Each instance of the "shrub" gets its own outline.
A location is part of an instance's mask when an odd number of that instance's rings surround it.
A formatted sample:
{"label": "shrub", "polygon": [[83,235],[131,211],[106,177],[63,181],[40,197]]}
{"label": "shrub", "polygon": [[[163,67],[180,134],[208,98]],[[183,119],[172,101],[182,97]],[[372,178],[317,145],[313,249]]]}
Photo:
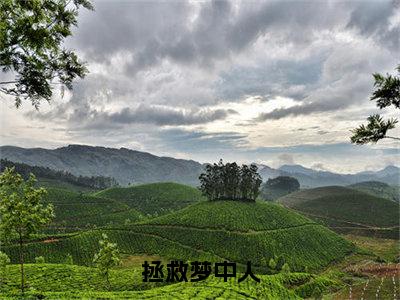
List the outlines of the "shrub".
{"label": "shrub", "polygon": [[40,264],[44,264],[45,262],[45,258],[42,256],[38,256],[40,257],[35,257],[35,263]]}
{"label": "shrub", "polygon": [[0,251],[0,283],[3,283],[5,280],[6,272],[6,268],[7,266],[10,262],[10,258],[4,253]]}
{"label": "shrub", "polygon": [[74,264],[72,255],[71,254],[67,254],[66,258],[66,262],[65,263],[69,265],[73,265]]}

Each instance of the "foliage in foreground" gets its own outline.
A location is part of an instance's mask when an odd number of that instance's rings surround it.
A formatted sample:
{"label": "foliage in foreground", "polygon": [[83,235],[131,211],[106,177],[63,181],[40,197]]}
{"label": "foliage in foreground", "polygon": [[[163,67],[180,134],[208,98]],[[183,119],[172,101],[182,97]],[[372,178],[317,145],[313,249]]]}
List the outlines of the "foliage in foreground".
{"label": "foliage in foreground", "polygon": [[119,251],[116,243],[111,243],[108,238],[107,234],[102,234],[102,238],[99,242],[100,249],[98,253],[95,254],[93,262],[94,262],[96,266],[101,277],[103,277],[106,281],[108,289],[110,286],[109,276],[111,268],[112,268],[120,264]]}
{"label": "foliage in foreground", "polygon": [[51,204],[43,206],[42,199],[47,190],[42,188],[36,189],[35,186],[36,181],[35,177],[32,173],[26,182],[21,175],[16,172],[14,168],[6,168],[0,176],[0,228],[5,236],[11,236],[16,235],[18,240],[19,250],[19,261],[21,269],[21,291],[24,292],[24,245],[31,235],[39,232],[40,229],[49,223],[54,216],[53,211],[53,207]]}
{"label": "foliage in foreground", "polygon": [[3,72],[10,73],[16,77],[13,81],[0,81],[0,92],[14,96],[16,107],[20,106],[23,99],[29,99],[33,106],[38,108],[42,99],[51,100],[54,82],[61,85],[71,90],[73,80],[78,77],[84,77],[87,72],[86,68],[73,51],[62,48],[63,40],[72,34],[72,27],[77,25],[78,10],[82,7],[89,9],[93,8],[89,0],[78,0],[70,1],[56,0],[24,1],[2,0],[0,4],[0,67]]}
{"label": "foliage in foreground", "polygon": [[[206,281],[196,282],[186,282],[168,285],[157,283],[143,283],[140,269],[111,270],[110,275],[112,286],[112,291],[106,292],[101,279],[96,273],[94,269],[79,266],[43,264],[41,265],[27,265],[29,290],[27,294],[35,297],[46,296],[46,299],[94,298],[109,299],[161,299],[177,297],[181,299],[208,299],[212,298],[233,299],[300,299],[313,293],[316,288],[325,292],[336,289],[341,286],[338,282],[322,277],[305,273],[295,273],[271,275],[258,275],[262,281],[258,283],[250,279],[238,284],[237,279],[232,278],[226,283],[221,278],[209,277]],[[9,265],[7,270],[8,276],[6,284],[0,287],[0,295],[2,299],[19,295],[14,282],[18,279],[18,268],[14,265]]]}

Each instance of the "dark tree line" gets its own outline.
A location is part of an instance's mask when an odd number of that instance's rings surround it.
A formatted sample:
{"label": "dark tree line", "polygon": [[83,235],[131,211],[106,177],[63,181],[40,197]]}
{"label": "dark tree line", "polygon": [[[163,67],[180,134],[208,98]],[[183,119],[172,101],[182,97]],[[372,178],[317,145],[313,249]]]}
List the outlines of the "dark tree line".
{"label": "dark tree line", "polygon": [[275,178],[269,178],[266,183],[262,186],[261,191],[261,197],[265,200],[272,201],[278,198],[291,193],[300,189],[300,184],[296,178],[287,176],[279,176]]}
{"label": "dark tree line", "polygon": [[31,166],[26,164],[13,162],[1,158],[0,163],[0,172],[2,172],[8,167],[15,167],[16,172],[18,172],[25,179],[29,178],[30,173],[33,173],[36,177],[40,178],[60,180],[73,184],[78,185],[84,187],[99,189],[103,189],[118,185],[118,183],[115,179],[111,177],[97,176],[85,177],[87,176],[76,176],[66,171],[59,171],[51,169],[47,167],[35,166]]}
{"label": "dark tree line", "polygon": [[206,165],[205,169],[205,173],[202,173],[199,178],[201,184],[199,188],[202,192],[210,201],[223,200],[250,201],[255,201],[259,193],[259,189],[262,182],[261,176],[257,172],[258,169],[256,165],[252,164],[250,166],[246,165],[238,166],[236,162],[224,164],[221,159],[218,164],[215,163]]}

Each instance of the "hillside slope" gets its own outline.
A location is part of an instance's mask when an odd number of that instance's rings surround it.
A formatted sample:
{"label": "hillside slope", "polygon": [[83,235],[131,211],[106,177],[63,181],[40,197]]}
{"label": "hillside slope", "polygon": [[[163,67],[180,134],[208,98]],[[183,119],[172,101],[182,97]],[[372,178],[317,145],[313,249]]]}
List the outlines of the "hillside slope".
{"label": "hillside slope", "polygon": [[176,159],[168,157],[159,157],[148,153],[121,148],[119,149],[78,145],[68,145],[70,146],[58,148],[53,150],[49,149],[36,148],[28,149],[11,146],[4,146],[0,147],[0,157],[11,161],[24,163],[26,164],[47,167],[56,170],[64,170],[78,176],[106,176],[115,178],[120,184],[127,185],[130,183],[145,183],[167,181],[171,181],[194,185],[198,184],[198,177],[202,169],[202,165],[194,161],[188,160]]}
{"label": "hillside slope", "polygon": [[[106,229],[89,231],[72,236],[61,238],[50,243],[38,242],[27,244],[27,260],[32,261],[36,256],[43,255],[49,263],[62,261],[67,253],[73,254],[74,261],[80,264],[91,264],[93,255],[98,249],[98,241],[101,236],[102,232],[106,232],[112,241],[117,242],[122,253],[131,254],[154,254],[168,259],[189,260],[205,260],[216,262],[227,260],[237,262],[241,267],[249,260],[259,272],[269,272],[268,263],[271,258],[278,257],[283,257],[293,270],[318,269],[327,265],[333,261],[339,260],[354,250],[353,245],[328,229],[300,215],[275,204],[263,203],[240,203],[231,201],[211,202],[200,202],[184,209],[167,215],[136,224],[120,226],[113,226]],[[17,261],[18,253],[12,246],[4,249],[12,256],[13,261]]]}
{"label": "hillside slope", "polygon": [[44,201],[54,204],[55,218],[47,230],[49,232],[62,232],[86,229],[113,224],[122,224],[128,222],[134,222],[144,218],[142,214],[123,203],[109,198],[98,197],[91,195],[55,188],[47,188],[47,194]]}
{"label": "hillside slope", "polygon": [[144,214],[153,215],[163,214],[182,208],[199,201],[204,200],[199,190],[190,186],[168,182],[161,183],[156,183],[140,185],[128,187],[114,187],[92,194],[98,197],[113,199],[125,204],[132,208],[136,209]]}
{"label": "hillside slope", "polygon": [[311,189],[298,191],[278,199],[279,203],[296,210],[339,231],[344,231],[358,229],[362,232],[369,234],[380,233],[395,237],[398,231],[399,221],[399,207],[397,203],[383,198],[379,198],[369,194],[350,188],[334,186]]}
{"label": "hillside slope", "polygon": [[400,186],[391,186],[385,183],[377,181],[364,181],[366,182],[362,182],[350,185],[348,187],[359,190],[360,191],[368,193],[377,197],[379,197],[394,201],[396,202],[400,202]]}

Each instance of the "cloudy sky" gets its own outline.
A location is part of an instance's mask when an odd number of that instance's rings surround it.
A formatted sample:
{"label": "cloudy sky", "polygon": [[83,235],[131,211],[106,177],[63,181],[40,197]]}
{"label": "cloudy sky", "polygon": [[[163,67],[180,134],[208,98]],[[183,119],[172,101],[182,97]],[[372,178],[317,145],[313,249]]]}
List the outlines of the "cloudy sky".
{"label": "cloudy sky", "polygon": [[[54,148],[73,143],[114,147],[125,147],[157,154],[197,160],[203,162],[220,159],[265,163],[274,167],[287,163],[297,163],[316,168],[344,172],[376,169],[398,162],[400,157],[399,144],[386,140],[372,146],[357,146],[349,144],[350,130],[363,122],[368,115],[379,111],[369,97],[373,89],[372,72],[392,73],[399,62],[400,6],[399,1],[213,1],[162,1],[94,1],[95,12],[82,11],[79,17],[79,28],[74,29],[74,36],[65,41],[67,46],[76,50],[87,63],[90,73],[84,80],[77,81],[72,92],[67,92],[62,99],[58,92],[50,104],[43,104],[38,112],[27,103],[17,110],[12,99],[2,98],[0,116],[1,127],[0,144],[5,145]],[[387,117],[399,114],[390,108],[382,112]],[[400,135],[399,130],[394,130],[391,135]]]}

